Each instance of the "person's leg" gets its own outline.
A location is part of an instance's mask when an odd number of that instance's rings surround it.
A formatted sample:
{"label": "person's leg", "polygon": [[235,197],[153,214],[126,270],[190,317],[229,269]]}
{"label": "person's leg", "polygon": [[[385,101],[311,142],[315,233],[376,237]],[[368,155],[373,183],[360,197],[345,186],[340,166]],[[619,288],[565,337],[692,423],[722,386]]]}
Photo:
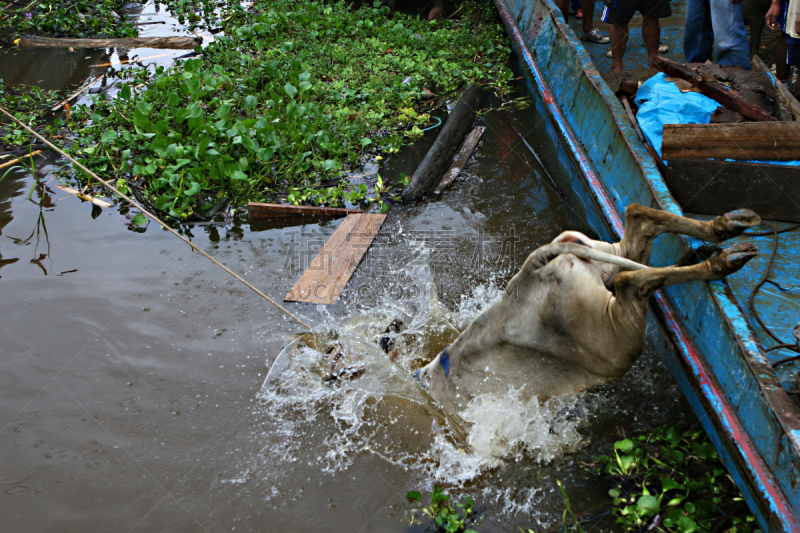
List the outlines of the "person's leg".
{"label": "person's leg", "polygon": [[709,0],[712,26],[715,39],[716,58],[719,65],[724,66],[738,65],[745,70],[751,70],[748,39],[742,12],[742,1],[734,3],[730,0]]}
{"label": "person's leg", "polygon": [[583,13],[582,24],[584,34],[587,34],[591,32],[593,28],[594,0],[580,0],[581,5]]}
{"label": "person's leg", "polygon": [[687,63],[698,62],[704,62],[710,59],[712,54],[714,40],[714,36],[711,24],[709,0],[687,0],[686,9],[686,16],[684,38],[684,54]]}
{"label": "person's leg", "polygon": [[647,49],[648,57],[648,63],[649,67],[653,68],[653,60],[659,54],[660,30],[660,19],[648,16],[644,16],[642,24],[642,35]]}
{"label": "person's leg", "polygon": [[594,0],[580,0],[582,8],[582,26],[583,32],[581,36],[580,35],[581,40],[602,44],[605,44],[609,42],[609,37],[598,30],[593,28],[593,19],[595,3]]}
{"label": "person's leg", "polygon": [[789,66],[787,62],[787,48],[786,33],[782,33],[779,35],[775,52],[775,56],[776,76],[779,81],[783,82],[787,80],[789,71]]}
{"label": "person's leg", "polygon": [[610,39],[612,55],[612,71],[619,71],[623,70],[623,57],[628,38],[628,23],[622,26],[612,25],[610,31]]}
{"label": "person's leg", "polygon": [[570,0],[554,0],[554,2],[561,12],[564,18],[564,20],[568,22],[569,8]]}

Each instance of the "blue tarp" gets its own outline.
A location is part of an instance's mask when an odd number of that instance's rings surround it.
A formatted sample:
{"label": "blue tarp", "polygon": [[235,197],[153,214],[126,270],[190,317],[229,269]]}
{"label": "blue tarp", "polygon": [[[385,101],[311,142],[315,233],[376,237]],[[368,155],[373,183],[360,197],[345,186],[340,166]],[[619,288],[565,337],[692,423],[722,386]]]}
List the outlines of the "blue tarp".
{"label": "blue tarp", "polygon": [[[682,93],[675,83],[667,81],[665,73],[658,73],[643,83],[638,90],[634,101],[639,108],[636,117],[641,130],[648,141],[661,156],[664,124],[704,124],[710,122],[710,117],[720,105],[712,99],[702,94],[694,92]],[[788,165],[800,165],[800,161],[746,161],[750,162]]]}
{"label": "blue tarp", "polygon": [[639,108],[636,116],[641,130],[654,149],[661,155],[664,124],[704,124],[710,122],[710,117],[720,105],[712,99],[702,94],[693,92],[682,93],[675,83],[667,81],[665,73],[659,73],[646,81],[638,90],[634,101]]}

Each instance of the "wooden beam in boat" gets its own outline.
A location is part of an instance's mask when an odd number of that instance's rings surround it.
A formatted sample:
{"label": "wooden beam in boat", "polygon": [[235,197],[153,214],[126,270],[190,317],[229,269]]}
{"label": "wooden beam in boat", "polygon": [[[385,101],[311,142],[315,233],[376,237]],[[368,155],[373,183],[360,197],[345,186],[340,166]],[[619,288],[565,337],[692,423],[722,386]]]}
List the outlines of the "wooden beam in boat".
{"label": "wooden beam in boat", "polygon": [[672,194],[685,212],[712,215],[720,215],[733,210],[743,208],[752,209],[764,219],[791,222],[800,222],[800,173],[797,166],[705,160],[706,161],[674,159],[669,162],[665,180]]}
{"label": "wooden beam in boat", "polygon": [[680,78],[689,81],[699,89],[705,95],[713,99],[727,108],[735,111],[752,120],[767,122],[778,120],[741,96],[734,90],[730,89],[719,83],[702,81],[699,74],[687,66],[659,56],[653,59],[653,66],[659,70],[672,77]]}
{"label": "wooden beam in boat", "polygon": [[358,209],[352,209],[336,208],[316,206],[300,206],[252,202],[248,202],[248,210],[250,218],[256,220],[261,219],[281,217],[311,218],[322,219],[339,218],[347,216],[350,214],[363,213]]}
{"label": "wooden beam in boat", "polygon": [[664,125],[662,155],[665,160],[680,159],[728,159],[773,161],[800,160],[800,122],[777,122],[769,123],[754,123],[722,124],[680,124]]}
{"label": "wooden beam in boat", "polygon": [[345,219],[326,243],[283,300],[321,304],[332,304],[336,302],[344,289],[386,218],[385,214],[352,214]]}

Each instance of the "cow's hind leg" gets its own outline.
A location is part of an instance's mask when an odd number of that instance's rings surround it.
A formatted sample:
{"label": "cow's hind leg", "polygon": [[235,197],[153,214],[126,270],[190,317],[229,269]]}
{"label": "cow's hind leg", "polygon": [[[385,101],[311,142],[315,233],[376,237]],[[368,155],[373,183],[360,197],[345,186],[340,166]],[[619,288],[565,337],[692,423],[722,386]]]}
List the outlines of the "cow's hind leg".
{"label": "cow's hind leg", "polygon": [[713,255],[704,262],[689,266],[676,266],[661,268],[651,268],[635,271],[620,272],[614,279],[617,300],[632,300],[646,303],[650,296],[657,290],[663,287],[688,281],[701,280],[718,280],[737,271],[759,253],[756,246],[751,243],[744,242],[735,244]]}
{"label": "cow's hind leg", "polygon": [[664,233],[676,233],[716,243],[738,236],[746,229],[757,226],[761,223],[760,217],[754,212],[748,209],[736,210],[717,217],[709,221],[700,221],[633,203],[626,208],[626,224],[625,233],[620,243],[621,255],[629,259],[646,264],[649,260],[653,242],[656,237]]}

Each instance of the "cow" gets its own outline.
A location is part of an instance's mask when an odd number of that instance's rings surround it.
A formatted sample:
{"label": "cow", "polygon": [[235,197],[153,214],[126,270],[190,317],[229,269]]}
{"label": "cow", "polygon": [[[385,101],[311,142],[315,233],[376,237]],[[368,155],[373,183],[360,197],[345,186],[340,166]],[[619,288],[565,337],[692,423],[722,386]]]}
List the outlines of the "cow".
{"label": "cow", "polygon": [[[733,211],[709,221],[700,221],[631,203],[625,213],[626,228],[622,241],[615,243],[596,241],[576,231],[565,231],[551,243],[533,251],[507,286],[505,296],[493,304],[468,326],[455,341],[414,374],[422,386],[446,411],[459,412],[477,395],[487,393],[505,394],[511,387],[520,391],[525,400],[536,396],[542,402],[551,397],[576,393],[621,376],[633,365],[644,346],[647,309],[650,296],[662,287],[693,280],[717,280],[737,271],[758,253],[755,246],[745,242],[715,252],[707,259],[694,265],[659,268],[647,267],[655,237],[665,233],[674,233],[718,243],[739,235],[746,229],[760,224],[759,215],[747,209]],[[639,270],[624,270],[606,260],[626,264],[626,260],[638,263]],[[588,252],[608,260],[584,259]]]}

